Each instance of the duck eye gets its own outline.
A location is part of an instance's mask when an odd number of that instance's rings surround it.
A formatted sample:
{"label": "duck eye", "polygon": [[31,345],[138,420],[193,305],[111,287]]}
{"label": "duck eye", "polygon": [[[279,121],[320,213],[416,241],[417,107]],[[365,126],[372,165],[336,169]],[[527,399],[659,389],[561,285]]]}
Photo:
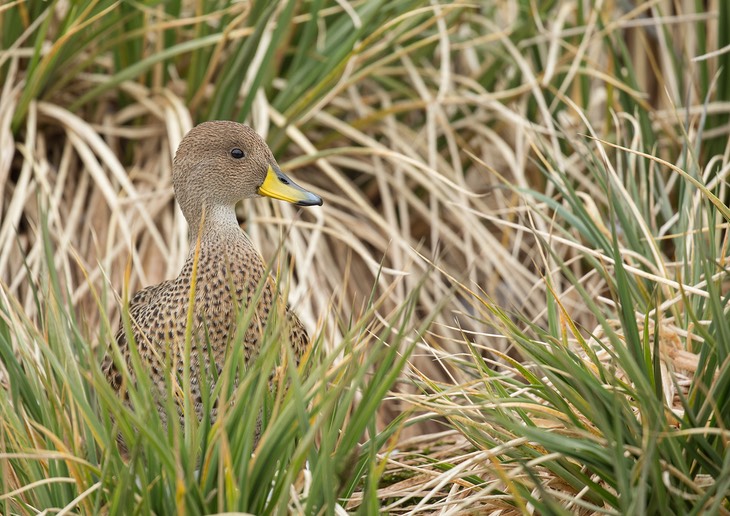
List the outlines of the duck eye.
{"label": "duck eye", "polygon": [[232,157],[236,159],[240,159],[244,157],[245,153],[239,148],[233,148],[230,153]]}

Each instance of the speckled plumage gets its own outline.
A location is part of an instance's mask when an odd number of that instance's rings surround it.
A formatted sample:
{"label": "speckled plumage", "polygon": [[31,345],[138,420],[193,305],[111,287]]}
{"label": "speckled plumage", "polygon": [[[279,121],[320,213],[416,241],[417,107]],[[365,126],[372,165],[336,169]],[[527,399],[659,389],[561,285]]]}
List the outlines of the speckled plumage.
{"label": "speckled plumage", "polygon": [[[265,178],[274,171],[286,190],[307,197],[284,199],[304,205],[321,204],[321,199],[299,188],[281,173],[268,146],[253,130],[236,122],[204,122],[189,132],[180,144],[173,165],[173,179],[176,197],[189,224],[190,252],[178,277],[138,291],[130,300],[129,311],[134,337],[141,360],[158,390],[160,415],[165,422],[166,412],[162,403],[166,392],[165,365],[169,360],[177,379],[183,378],[183,356],[191,283],[196,252],[198,256],[193,322],[192,352],[190,357],[192,401],[198,418],[202,417],[201,373],[212,390],[215,376],[222,370],[229,343],[233,341],[237,317],[251,305],[260,283],[264,281],[250,324],[243,331],[244,358],[248,359],[256,353],[265,324],[272,310],[279,310],[288,323],[290,343],[298,359],[308,345],[308,335],[299,319],[276,293],[274,284],[259,253],[238,225],[234,207],[237,200],[260,195]],[[118,391],[123,389],[122,376],[108,352],[102,367],[109,382]],[[124,328],[120,327],[116,339],[123,357],[132,373],[130,351]],[[241,149],[245,156],[238,159],[232,157],[233,149]],[[180,396],[178,405],[180,416],[184,418]],[[215,375],[210,363],[214,361]]]}

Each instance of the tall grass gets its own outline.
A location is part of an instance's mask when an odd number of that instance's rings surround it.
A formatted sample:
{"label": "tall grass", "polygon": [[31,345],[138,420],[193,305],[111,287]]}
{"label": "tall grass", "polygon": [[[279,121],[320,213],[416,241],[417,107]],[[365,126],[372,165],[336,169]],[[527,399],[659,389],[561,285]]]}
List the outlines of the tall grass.
{"label": "tall grass", "polygon": [[[482,292],[470,291],[476,318],[514,344],[516,358],[476,345],[467,337],[472,360],[442,358],[464,372],[461,389],[454,390],[452,383],[426,382],[418,404],[449,419],[486,458],[499,461],[507,471],[491,481],[489,472],[467,469],[462,473],[477,477],[480,491],[465,498],[462,507],[483,502],[506,491],[542,512],[554,512],[563,507],[578,511],[632,514],[642,510],[654,514],[727,512],[727,403],[726,294],[722,293],[724,274],[719,256],[713,254],[726,244],[717,234],[727,224],[707,197],[721,192],[684,183],[692,213],[665,227],[666,234],[690,236],[684,241],[686,257],[670,264],[661,252],[667,245],[645,219],[631,214],[639,200],[615,182],[614,172],[592,164],[587,170],[600,175],[611,203],[607,210],[613,221],[594,219],[564,173],[551,171],[563,180],[559,189],[562,202],[555,202],[533,192],[525,192],[525,203],[534,208],[533,214],[551,215],[554,232],[533,231],[544,262],[554,261],[554,269],[545,273],[548,325],[544,327],[499,306]],[[596,327],[584,327],[572,318],[566,302],[574,294],[596,316]],[[570,264],[577,259],[589,263],[592,269],[579,279]],[[558,292],[556,274],[570,282],[573,292]],[[650,158],[640,157],[629,170],[640,170]],[[631,157],[632,149],[627,149],[622,158]],[[587,288],[588,275],[596,283]],[[599,155],[604,144],[595,142]],[[650,206],[651,212],[659,213],[658,206]]]}
{"label": "tall grass", "polygon": [[[0,352],[9,389],[0,391],[3,410],[2,501],[4,514],[33,513],[39,508],[90,513],[209,513],[235,510],[256,513],[318,512],[326,507],[330,512],[373,474],[376,482],[381,465],[374,455],[399,428],[398,420],[376,431],[377,407],[401,371],[414,341],[409,332],[423,333],[428,319],[411,328],[416,294],[383,321],[372,317],[382,300],[373,299],[359,322],[343,327],[344,337],[333,353],[325,354],[321,342],[316,342],[298,369],[290,352],[283,363],[279,333],[286,325],[272,317],[267,326],[258,356],[249,365],[242,361],[242,334],[232,338],[229,355],[216,391],[203,390],[204,412],[208,414],[216,399],[233,401],[219,404],[218,420],[188,418],[179,423],[176,405],[170,400],[166,426],[158,416],[151,384],[138,360],[134,364],[138,382],[129,384],[132,412],[112,390],[99,369],[101,357],[84,335],[55,271],[47,268],[39,278],[27,277],[39,305],[39,321],[26,319],[13,299],[4,298],[0,306]],[[47,227],[42,228],[48,262],[54,254]],[[360,508],[367,512],[378,506],[375,497],[364,497]],[[99,340],[112,343],[109,320],[104,322]],[[241,325],[246,325],[246,314],[241,314]],[[378,338],[362,337],[365,331]]]}
{"label": "tall grass", "polygon": [[[3,418],[0,449],[4,511],[25,512],[67,506],[82,513],[136,506],[141,511],[332,511],[560,513],[727,513],[728,343],[725,257],[727,253],[727,26],[730,10],[723,2],[481,2],[169,2],[154,4],[89,2],[14,2],[1,7],[0,184],[0,276],[2,280]],[[233,410],[219,427],[145,428],[108,391],[95,366],[117,322],[122,287],[132,290],[176,275],[187,252],[186,224],[171,202],[170,156],[191,124],[213,117],[246,121],[267,138],[284,168],[325,198],[323,209],[304,212],[266,201],[245,202],[238,211],[245,229],[284,279],[291,277],[290,301],[317,338],[310,371],[288,369],[280,391],[268,392],[268,372],[279,355],[268,347],[236,393],[271,415],[253,458],[253,419]],[[118,432],[138,444],[125,464],[114,441]],[[253,479],[269,488],[254,493],[246,486]]]}

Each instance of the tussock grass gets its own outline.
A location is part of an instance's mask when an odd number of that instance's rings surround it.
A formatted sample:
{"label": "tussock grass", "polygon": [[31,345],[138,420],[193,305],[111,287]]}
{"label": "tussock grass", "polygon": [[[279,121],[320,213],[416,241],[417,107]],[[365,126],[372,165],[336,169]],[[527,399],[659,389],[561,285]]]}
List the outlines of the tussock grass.
{"label": "tussock grass", "polygon": [[[53,507],[85,512],[134,506],[143,511],[283,510],[381,510],[404,513],[484,511],[611,514],[728,512],[728,334],[726,308],[728,113],[727,5],[710,1],[704,11],[687,2],[515,2],[494,3],[358,2],[167,3],[153,6],[99,0],[74,3],[15,2],[0,8],[2,35],[0,109],[0,337],[2,348],[0,459],[3,512],[30,513]],[[273,395],[264,387],[277,353],[264,353],[240,394],[272,409],[270,449],[279,464],[243,453],[252,447],[251,420],[239,431],[232,415],[225,431],[152,428],[139,439],[139,452],[125,465],[112,446],[117,429],[132,439],[138,425],[106,391],[93,365],[117,324],[122,288],[131,291],[177,274],[188,248],[184,219],[172,205],[171,154],[193,122],[215,118],[245,120],[269,140],[283,168],[326,199],[322,209],[305,211],[259,199],[238,207],[242,224],[290,290],[287,296],[317,339],[312,373],[287,372],[292,388]],[[237,490],[252,475],[272,488],[258,493]]]}

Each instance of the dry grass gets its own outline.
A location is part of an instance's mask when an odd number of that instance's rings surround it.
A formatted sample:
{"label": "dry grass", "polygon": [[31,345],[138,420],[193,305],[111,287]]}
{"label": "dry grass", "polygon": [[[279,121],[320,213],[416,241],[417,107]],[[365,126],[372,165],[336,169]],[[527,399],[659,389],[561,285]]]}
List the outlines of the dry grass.
{"label": "dry grass", "polygon": [[[288,297],[306,325],[333,349],[341,339],[344,322],[361,318],[373,289],[385,319],[420,283],[417,317],[435,314],[434,323],[412,357],[407,378],[380,411],[384,422],[407,409],[419,423],[404,430],[396,452],[387,453],[386,483],[377,491],[384,510],[399,513],[530,512],[518,502],[516,483],[538,484],[571,511],[587,513],[600,508],[579,504],[582,494],[542,464],[551,454],[520,436],[490,450],[467,431],[445,430],[445,421],[459,429],[459,418],[481,422],[487,404],[467,402],[480,394],[483,378],[464,364],[480,354],[494,369],[515,380],[526,373],[511,361],[520,355],[504,321],[513,319],[526,333],[549,326],[558,299],[565,342],[587,365],[593,362],[582,341],[604,341],[604,327],[581,293],[585,291],[607,318],[618,311],[612,283],[596,264],[611,268],[616,258],[557,215],[558,206],[571,213],[562,185],[569,184],[583,204],[585,215],[605,238],[611,238],[611,202],[593,170],[601,169],[638,225],[648,251],[640,255],[628,241],[618,242],[627,272],[659,291],[661,306],[635,309],[641,330],[660,313],[665,370],[684,374],[677,384],[666,379],[664,394],[680,419],[683,408],[677,385],[687,391],[699,362],[689,343],[703,339],[683,313],[688,299],[708,298],[707,277],[687,277],[687,263],[672,253],[673,203],[683,177],[666,171],[664,184],[652,183],[659,161],[645,160],[636,153],[647,151],[681,167],[682,146],[696,140],[705,116],[727,116],[730,109],[724,100],[706,102],[689,58],[716,48],[718,2],[710,2],[706,13],[695,13],[691,2],[649,1],[627,11],[600,1],[579,23],[578,2],[564,1],[552,10],[548,20],[535,15],[530,33],[523,40],[514,36],[525,24],[513,2],[499,2],[492,12],[460,1],[450,5],[425,4],[360,44],[321,97],[285,111],[276,110],[274,99],[292,85],[277,77],[253,98],[247,122],[271,142],[284,171],[325,199],[323,208],[304,210],[268,200],[248,200],[237,208],[241,223],[264,256],[273,260],[282,245],[281,267],[290,268],[293,280]],[[94,293],[111,291],[102,304],[116,322],[127,263],[131,261],[130,291],[176,275],[187,253],[186,222],[172,200],[171,159],[178,142],[216,95],[212,87],[191,92],[180,70],[152,67],[150,84],[132,76],[74,112],[68,105],[113,76],[113,63],[97,58],[98,72],[78,74],[73,83],[31,102],[19,128],[11,125],[25,81],[30,40],[0,53],[7,72],[0,98],[0,278],[3,298],[16,298],[31,320],[41,316],[27,276],[39,280],[45,258],[40,232],[40,211],[46,211],[55,251],[53,262],[92,341],[98,339],[100,318]],[[728,149],[719,154],[691,156],[698,177],[720,199],[725,199]],[[617,78],[607,40],[626,38],[633,71]],[[506,449],[528,446],[545,454],[530,461],[505,464]],[[704,138],[727,139],[727,125],[704,130]],[[492,304],[515,314],[495,323]],[[245,73],[251,82],[266,63],[256,61]],[[707,220],[687,224],[687,235],[703,231]],[[151,8],[151,24],[173,24]],[[604,350],[606,369],[621,369]],[[246,30],[236,27],[231,39],[247,37]],[[275,23],[264,28],[264,39],[274,36]],[[695,26],[703,26],[707,37],[693,37]],[[300,12],[293,23],[306,23],[308,14]],[[631,151],[621,152],[603,140],[620,144]],[[677,60],[688,68],[677,77]],[[709,77],[718,69],[710,58]],[[717,231],[727,228],[718,215]],[[220,62],[230,57],[221,46]]]}

